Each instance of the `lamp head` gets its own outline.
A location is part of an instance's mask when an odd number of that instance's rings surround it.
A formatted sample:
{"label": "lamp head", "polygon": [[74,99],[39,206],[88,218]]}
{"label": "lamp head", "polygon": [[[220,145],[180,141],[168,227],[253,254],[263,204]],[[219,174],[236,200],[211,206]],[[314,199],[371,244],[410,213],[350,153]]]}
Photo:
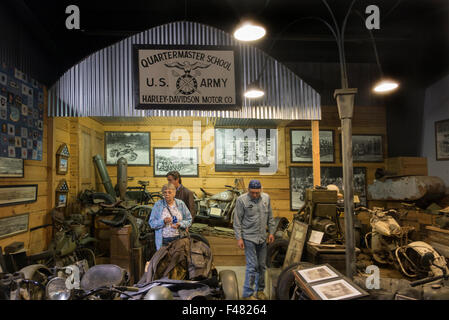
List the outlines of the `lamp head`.
{"label": "lamp head", "polygon": [[399,85],[396,81],[389,79],[383,79],[378,82],[375,85],[373,89],[374,92],[378,94],[387,94],[395,90],[399,87]]}
{"label": "lamp head", "polygon": [[265,36],[266,32],[265,28],[260,24],[254,21],[250,20],[246,20],[239,24],[232,35],[238,40],[248,42],[258,40]]}
{"label": "lamp head", "polygon": [[259,98],[265,95],[264,91],[260,86],[257,81],[248,85],[246,90],[244,94],[245,97],[251,99]]}

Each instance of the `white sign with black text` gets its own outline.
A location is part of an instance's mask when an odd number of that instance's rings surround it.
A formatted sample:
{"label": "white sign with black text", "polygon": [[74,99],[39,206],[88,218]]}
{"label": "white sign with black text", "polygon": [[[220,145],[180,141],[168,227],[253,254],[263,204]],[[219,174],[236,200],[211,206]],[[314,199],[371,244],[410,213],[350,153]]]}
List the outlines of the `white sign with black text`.
{"label": "white sign with black text", "polygon": [[138,92],[137,109],[162,108],[168,107],[180,109],[186,108],[193,109],[236,109],[239,105],[239,96],[236,91],[237,87],[235,74],[236,70],[236,51],[232,48],[220,50],[209,47],[199,47],[191,48],[176,46],[151,46],[135,45],[135,60],[136,72],[135,79],[137,83]]}

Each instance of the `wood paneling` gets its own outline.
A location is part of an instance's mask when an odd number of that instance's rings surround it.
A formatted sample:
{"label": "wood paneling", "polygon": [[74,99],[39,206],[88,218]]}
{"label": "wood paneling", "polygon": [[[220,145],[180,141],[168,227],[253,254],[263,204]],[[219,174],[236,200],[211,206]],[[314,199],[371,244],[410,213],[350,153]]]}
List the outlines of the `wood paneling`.
{"label": "wood paneling", "polygon": [[[201,126],[201,135],[195,134],[192,125],[183,127],[161,124],[156,126],[136,125],[104,125],[90,118],[48,118],[45,114],[43,142],[44,151],[42,161],[25,160],[25,177],[20,179],[0,179],[0,185],[23,184],[38,183],[38,200],[30,204],[2,207],[0,211],[0,217],[30,212],[30,228],[50,222],[49,212],[54,206],[54,193],[57,185],[61,179],[66,179],[70,187],[69,205],[75,204],[78,193],[87,188],[105,191],[91,157],[97,154],[104,156],[104,131],[132,131],[151,132],[151,164],[154,164],[153,147],[201,147],[199,177],[191,178],[183,177],[183,183],[201,197],[201,187],[213,194],[224,190],[224,185],[233,185],[235,178],[243,178],[246,186],[253,177],[260,179],[265,191],[271,196],[274,215],[291,218],[294,211],[290,211],[289,166],[309,166],[313,164],[290,164],[290,128],[311,129],[311,121],[294,121],[278,127],[278,171],[272,175],[261,175],[257,172],[215,172],[214,163],[214,141],[210,137],[211,126]],[[353,122],[353,134],[381,134],[384,138],[384,154],[387,154],[386,123],[385,109],[380,107],[371,107],[355,106]],[[334,130],[335,163],[321,164],[321,166],[341,166],[340,122],[336,106],[322,106],[322,119],[319,123],[319,130]],[[44,228],[0,240],[0,247],[16,241],[24,241],[26,246],[32,253],[45,249],[51,236],[51,228]],[[128,167],[128,176],[135,178],[127,184],[134,187],[138,180],[150,180],[149,191],[159,191],[166,182],[166,177],[153,177],[153,166]],[[71,156],[69,162],[69,172],[65,175],[56,175],[55,164],[55,152],[62,142],[68,144]],[[354,166],[367,167],[367,182],[372,184],[376,168],[385,167],[385,162],[380,163],[354,163]],[[116,166],[106,166],[112,182],[116,183],[117,170]],[[225,261],[227,256],[222,256]]]}
{"label": "wood paneling", "polygon": [[[201,161],[199,167],[199,177],[193,178],[183,178],[183,183],[191,190],[201,195],[200,187],[212,193],[223,191],[225,185],[233,185],[235,178],[243,178],[246,186],[253,177],[260,179],[264,189],[271,197],[273,202],[274,215],[290,218],[294,212],[290,210],[289,171],[288,166],[302,166],[302,164],[290,164],[290,128],[296,128],[311,129],[311,121],[293,121],[286,126],[278,126],[278,169],[275,175],[261,175],[257,172],[250,173],[246,172],[215,172],[214,164],[213,139],[207,141],[203,140],[201,146]],[[191,126],[179,127],[167,125],[153,126],[147,126],[141,125],[135,126],[125,125],[107,125],[103,127],[104,131],[132,131],[151,132],[151,164],[154,163],[152,147],[173,147],[177,146],[192,147],[198,146],[201,142],[198,135],[194,135],[194,130]],[[353,134],[384,134],[384,149],[386,154],[386,124],[385,109],[381,107],[370,107],[356,106],[353,121]],[[335,162],[330,164],[321,164],[321,166],[342,166],[341,159],[340,122],[336,106],[322,106],[322,119],[319,123],[320,130],[334,130]],[[150,180],[149,190],[158,191],[167,180],[163,177],[153,177],[153,166],[140,166],[138,167],[128,167],[128,175],[134,178],[128,185],[137,185],[137,180]],[[371,183],[374,179],[374,173],[377,168],[386,166],[384,162],[380,163],[354,163],[354,166],[367,167],[367,182]],[[117,170],[116,166],[108,166],[107,169],[113,183],[116,184]],[[211,127],[201,126],[201,136]],[[211,156],[211,160],[206,157],[205,153]],[[304,164],[305,167],[313,164]]]}
{"label": "wood paneling", "polygon": [[[49,169],[48,165],[49,161],[48,155],[49,145],[49,123],[51,122],[47,117],[47,108],[46,104],[47,98],[47,91],[44,87],[44,100],[45,102],[43,123],[44,121],[43,132],[43,154],[42,160],[24,160],[24,178],[0,178],[0,185],[5,185],[34,184],[38,184],[38,196],[36,201],[31,203],[0,207],[0,218],[26,213],[29,213],[29,229],[49,222],[49,191],[50,186],[49,179]],[[32,232],[27,232],[10,237],[4,238],[0,240],[0,246],[4,247],[16,241],[24,242],[25,248],[31,253],[35,253],[46,248],[48,244],[49,235],[51,231],[50,228],[43,228]],[[62,138],[63,131],[59,132]]]}

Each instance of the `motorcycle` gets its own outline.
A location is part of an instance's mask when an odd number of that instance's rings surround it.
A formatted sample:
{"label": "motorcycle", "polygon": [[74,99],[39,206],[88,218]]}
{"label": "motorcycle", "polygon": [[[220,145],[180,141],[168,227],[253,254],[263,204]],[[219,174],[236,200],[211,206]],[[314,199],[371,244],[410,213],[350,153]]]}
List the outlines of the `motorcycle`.
{"label": "motorcycle", "polygon": [[214,224],[219,224],[220,222],[226,225],[232,225],[233,221],[235,204],[238,197],[243,194],[245,189],[242,177],[234,180],[234,186],[225,185],[227,190],[214,195],[206,191],[202,188],[200,188],[203,193],[201,199],[194,194],[197,210],[196,221],[206,220],[208,222]]}
{"label": "motorcycle", "polygon": [[[394,217],[398,212],[392,209],[388,210],[384,210],[381,208],[375,208],[371,210],[360,206],[357,210],[367,210],[371,215],[370,224],[373,230],[365,235],[365,243],[367,248],[371,250],[373,258],[377,263],[393,265],[403,274],[407,277],[419,279],[427,277],[436,277],[449,274],[445,257],[440,255],[432,246],[422,241],[409,241],[408,234],[415,229],[409,226],[400,226]],[[369,236],[371,236],[371,242],[367,241]]]}
{"label": "motorcycle", "polygon": [[90,266],[95,265],[95,259],[94,246],[97,240],[89,235],[82,219],[76,215],[72,215],[70,220],[60,216],[61,214],[56,210],[52,210],[51,214],[53,222],[53,226],[56,231],[48,250],[35,254],[27,256],[28,264],[33,264],[40,263],[49,267],[57,266],[61,267],[83,259],[87,260]]}
{"label": "motorcycle", "polygon": [[92,267],[87,270],[75,265],[57,269],[60,273],[56,276],[50,278],[45,287],[46,297],[49,300],[112,300],[118,297],[125,291],[133,291],[138,290],[128,286],[129,280],[129,273],[124,269],[116,265],[110,264],[103,264]]}
{"label": "motorcycle", "polygon": [[134,152],[134,148],[130,145],[129,144],[125,145],[124,149],[111,149],[109,152],[109,156],[112,158],[116,158],[125,157],[129,163],[136,160],[138,156],[138,154]]}

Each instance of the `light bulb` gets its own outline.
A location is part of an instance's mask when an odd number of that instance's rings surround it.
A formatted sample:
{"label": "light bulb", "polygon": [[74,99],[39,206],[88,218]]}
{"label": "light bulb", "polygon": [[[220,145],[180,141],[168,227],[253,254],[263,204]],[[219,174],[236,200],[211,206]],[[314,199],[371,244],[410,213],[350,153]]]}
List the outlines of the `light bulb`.
{"label": "light bulb", "polygon": [[234,33],[234,37],[239,40],[242,41],[254,41],[259,39],[263,37],[266,33],[265,29],[261,26],[254,25],[250,23],[246,23],[237,28]]}

